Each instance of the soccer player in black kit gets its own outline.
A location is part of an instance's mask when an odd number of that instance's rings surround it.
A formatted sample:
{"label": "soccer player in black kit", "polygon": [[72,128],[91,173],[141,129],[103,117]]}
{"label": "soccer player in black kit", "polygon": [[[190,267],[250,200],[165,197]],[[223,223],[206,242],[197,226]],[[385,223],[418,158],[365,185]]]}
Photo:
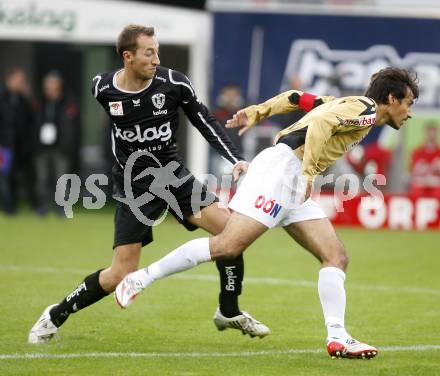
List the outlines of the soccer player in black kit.
{"label": "soccer player in black kit", "polygon": [[[114,252],[111,266],[97,271],[88,276],[58,304],[48,306],[30,331],[28,341],[32,343],[44,343],[54,337],[60,327],[70,315],[98,301],[112,292],[125,275],[138,269],[142,246],[153,242],[152,221],[159,219],[167,208],[189,231],[201,227],[215,236],[223,230],[229,216],[228,210],[217,205],[217,198],[187,170],[176,150],[175,132],[178,126],[178,110],[180,106],[192,123],[219,154],[234,165],[233,174],[236,180],[248,167],[226,135],[221,126],[205,106],[199,101],[189,80],[184,74],[159,65],[159,46],[153,28],[136,25],[129,25],[123,29],[118,38],[117,51],[124,63],[124,69],[98,75],[93,80],[92,93],[112,119],[112,149],[116,162],[113,168],[114,196],[118,202],[115,215]],[[239,308],[238,303],[244,271],[243,257],[232,260],[216,261],[220,275],[221,289],[219,300],[220,304],[214,315],[214,323],[219,330],[234,328],[252,336],[264,337],[270,333],[270,329]],[[162,172],[164,168],[172,174],[158,186],[156,177],[144,171]],[[133,203],[141,196],[147,197],[143,205],[133,210]],[[127,182],[130,186],[130,194],[126,194]],[[231,277],[236,281],[230,284]]]}

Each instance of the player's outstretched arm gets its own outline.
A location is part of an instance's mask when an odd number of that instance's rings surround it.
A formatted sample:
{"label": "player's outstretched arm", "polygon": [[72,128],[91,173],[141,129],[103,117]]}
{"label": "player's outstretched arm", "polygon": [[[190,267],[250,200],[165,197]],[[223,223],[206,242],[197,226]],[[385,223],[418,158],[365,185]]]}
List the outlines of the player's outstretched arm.
{"label": "player's outstretched arm", "polygon": [[307,112],[320,105],[334,99],[334,97],[315,96],[315,95],[296,90],[289,90],[278,95],[260,104],[247,107],[237,112],[232,119],[228,120],[226,124],[226,128],[234,128],[241,127],[239,135],[243,134],[257,123],[265,119],[274,115],[283,114],[297,110],[302,110]]}

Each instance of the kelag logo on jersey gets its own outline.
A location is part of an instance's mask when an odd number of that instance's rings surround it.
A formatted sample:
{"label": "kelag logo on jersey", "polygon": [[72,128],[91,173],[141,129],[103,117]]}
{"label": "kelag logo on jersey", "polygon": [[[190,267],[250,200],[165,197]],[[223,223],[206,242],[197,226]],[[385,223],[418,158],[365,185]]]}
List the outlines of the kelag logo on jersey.
{"label": "kelag logo on jersey", "polygon": [[440,105],[440,53],[423,53],[411,52],[401,57],[393,47],[388,45],[375,45],[365,50],[331,50],[326,43],[320,40],[296,40],[291,47],[285,70],[281,89],[282,91],[290,89],[289,80],[297,76],[301,82],[301,89],[322,95],[362,95],[368,84],[370,76],[379,69],[389,66],[397,66],[414,70],[418,74],[420,81],[420,96],[416,103],[418,107],[433,108]]}
{"label": "kelag logo on jersey", "polygon": [[115,134],[114,132],[115,137],[128,142],[139,142],[152,141],[158,139],[161,141],[166,141],[170,139],[172,135],[171,127],[170,126],[170,122],[166,122],[168,123],[163,124],[157,128],[153,127],[141,129],[140,125],[136,124],[133,129],[124,129],[118,128],[115,124],[114,128]]}

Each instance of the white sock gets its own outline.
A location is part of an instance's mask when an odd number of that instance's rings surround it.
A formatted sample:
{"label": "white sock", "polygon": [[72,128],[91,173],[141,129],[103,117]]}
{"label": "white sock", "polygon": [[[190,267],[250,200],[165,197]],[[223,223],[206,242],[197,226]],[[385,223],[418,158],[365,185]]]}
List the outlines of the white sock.
{"label": "white sock", "polygon": [[186,243],[169,253],[161,259],[157,261],[145,268],[137,271],[134,276],[138,278],[142,283],[145,288],[147,286],[156,280],[170,275],[176,273],[181,272],[194,267],[201,263],[211,261],[211,258],[209,246],[209,238],[199,238]]}
{"label": "white sock", "polygon": [[344,285],[345,278],[345,274],[341,269],[334,267],[324,267],[319,271],[318,290],[320,299],[324,315],[325,323],[328,333],[328,338],[346,338],[350,336],[345,329],[344,324],[346,301],[346,297]]}

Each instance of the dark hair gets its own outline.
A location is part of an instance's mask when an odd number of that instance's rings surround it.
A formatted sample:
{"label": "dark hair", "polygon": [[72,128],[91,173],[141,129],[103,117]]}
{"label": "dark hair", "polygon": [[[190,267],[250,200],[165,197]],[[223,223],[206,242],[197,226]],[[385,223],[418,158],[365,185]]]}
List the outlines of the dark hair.
{"label": "dark hair", "polygon": [[51,70],[44,75],[43,80],[47,79],[48,78],[54,78],[60,81],[61,82],[63,82],[63,78],[61,72],[55,69],[54,69],[52,70]]}
{"label": "dark hair", "polygon": [[126,51],[135,52],[137,47],[137,38],[142,35],[150,36],[154,36],[155,32],[154,27],[148,27],[140,25],[130,24],[125,27],[121,32],[118,37],[116,47],[116,51],[119,56],[123,57],[123,52]]}
{"label": "dark hair", "polygon": [[370,83],[364,95],[373,99],[378,103],[387,104],[389,94],[393,94],[400,102],[407,94],[407,88],[410,88],[415,100],[419,95],[418,80],[416,74],[405,69],[394,67],[388,67],[378,71],[371,76]]}

